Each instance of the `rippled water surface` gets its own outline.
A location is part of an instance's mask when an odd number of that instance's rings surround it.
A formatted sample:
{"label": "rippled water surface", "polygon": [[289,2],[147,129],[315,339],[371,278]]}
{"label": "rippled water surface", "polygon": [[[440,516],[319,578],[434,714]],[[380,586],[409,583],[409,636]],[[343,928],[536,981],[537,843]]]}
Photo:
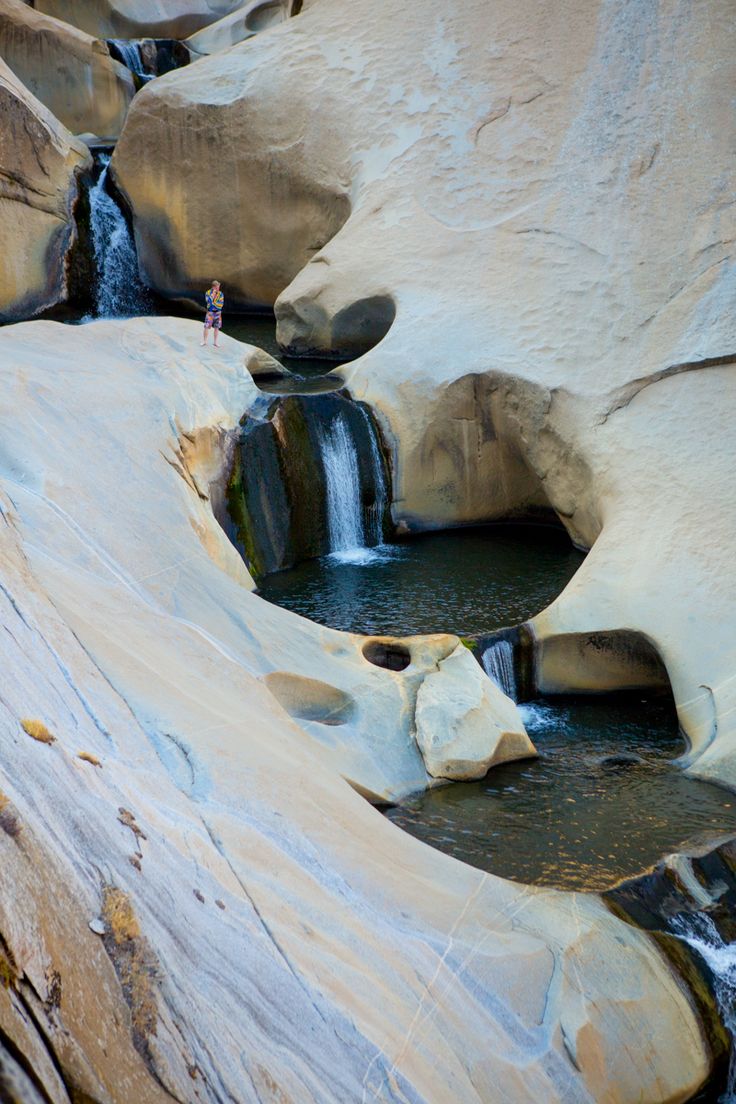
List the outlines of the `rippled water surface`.
{"label": "rippled water surface", "polygon": [[550,526],[493,526],[420,535],[404,543],[365,549],[351,557],[328,556],[264,578],[258,586],[261,596],[318,622],[339,629],[364,633],[402,635],[443,632],[471,635],[518,623],[538,613],[558,595],[583,560],[582,554],[573,549],[565,533]]}
{"label": "rippled water surface", "polygon": [[387,811],[387,817],[417,838],[474,866],[514,880],[568,889],[600,890],[640,872],[692,838],[708,841],[723,833],[736,833],[736,795],[718,787],[689,778],[671,761],[684,750],[670,697],[645,699],[640,695],[618,695],[605,698],[549,699],[520,706],[526,727],[539,752],[539,758],[496,766],[480,783],[458,783],[435,789]]}

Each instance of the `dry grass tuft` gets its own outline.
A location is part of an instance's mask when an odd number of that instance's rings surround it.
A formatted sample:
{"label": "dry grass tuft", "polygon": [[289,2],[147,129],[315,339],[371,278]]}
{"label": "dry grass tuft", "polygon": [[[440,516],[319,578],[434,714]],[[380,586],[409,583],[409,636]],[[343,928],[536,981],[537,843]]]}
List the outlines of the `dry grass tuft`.
{"label": "dry grass tuft", "polygon": [[128,896],[124,891],[112,886],[105,886],[103,894],[103,916],[106,926],[116,945],[121,945],[140,937],[140,928]]}
{"label": "dry grass tuft", "polygon": [[15,988],[20,976],[17,966],[12,953],[4,940],[0,939],[0,984],[4,989]]}
{"label": "dry grass tuft", "polygon": [[0,826],[11,838],[16,838],[20,835],[21,829],[21,825],[17,814],[9,798],[0,790]]}
{"label": "dry grass tuft", "polygon": [[27,719],[22,719],[20,723],[25,732],[35,740],[48,745],[54,744],[56,738],[42,721]]}
{"label": "dry grass tuft", "polygon": [[158,964],[150,945],[142,934],[128,895],[122,890],[113,886],[104,886],[103,891],[103,901],[102,914],[107,930],[103,938],[105,946],[114,966],[130,1009],[134,1043],[141,1054],[148,1058],[148,1039],[156,1034],[157,1012],[155,985],[158,978]]}
{"label": "dry grass tuft", "polygon": [[101,769],[102,763],[98,758],[91,753],[84,751],[77,753],[77,758],[90,764]]}

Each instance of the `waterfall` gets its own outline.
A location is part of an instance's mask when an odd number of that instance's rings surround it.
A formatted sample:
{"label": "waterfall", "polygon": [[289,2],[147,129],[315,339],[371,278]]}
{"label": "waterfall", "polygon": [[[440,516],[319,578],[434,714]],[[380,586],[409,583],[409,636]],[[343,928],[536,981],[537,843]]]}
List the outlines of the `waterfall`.
{"label": "waterfall", "polygon": [[514,668],[514,653],[512,643],[507,640],[498,640],[493,643],[483,652],[482,661],[483,667],[486,673],[500,688],[504,693],[515,701],[517,692]]}
{"label": "waterfall", "polygon": [[711,917],[700,912],[674,916],[669,922],[670,930],[690,946],[702,957],[712,974],[714,991],[724,1025],[731,1038],[731,1044],[726,1092],[719,1097],[719,1104],[736,1104],[736,1060],[734,1050],[736,1039],[736,943],[726,944],[720,935]]}
{"label": "waterfall", "polygon": [[383,544],[384,532],[384,522],[387,506],[387,489],[383,459],[379,444],[375,425],[367,409],[361,405],[357,405],[365,423],[369,441],[372,466],[372,481],[375,492],[375,499],[367,514],[366,523],[368,543],[373,546]]}
{"label": "waterfall", "polygon": [[146,71],[139,42],[133,40],[111,39],[107,42],[111,50],[111,54],[118,59],[133,73],[140,79],[141,83],[145,83],[151,80],[155,74]]}
{"label": "waterfall", "polygon": [[341,412],[326,425],[320,428],[321,454],[325,477],[325,489],[330,553],[341,559],[359,558],[366,543],[363,520],[358,458],[355,446],[347,420]]}
{"label": "waterfall", "polygon": [[110,154],[101,154],[99,160],[102,167],[99,177],[89,191],[91,238],[96,270],[96,285],[94,289],[94,317],[104,318],[127,317],[150,313],[150,307],[144,286],[140,279],[135,248],[125,217],[116,202],[106,189]]}

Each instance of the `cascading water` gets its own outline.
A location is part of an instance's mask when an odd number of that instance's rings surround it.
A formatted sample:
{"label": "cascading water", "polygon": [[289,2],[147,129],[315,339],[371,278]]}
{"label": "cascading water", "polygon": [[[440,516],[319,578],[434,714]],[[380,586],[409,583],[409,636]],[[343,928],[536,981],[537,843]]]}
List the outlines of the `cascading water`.
{"label": "cascading water", "polygon": [[101,173],[89,193],[91,238],[97,276],[94,291],[94,317],[105,318],[129,317],[150,313],[150,306],[145,288],[140,279],[135,248],[128,225],[120,208],[106,189],[110,154],[102,154],[99,158]]}
{"label": "cascading water", "polygon": [[507,640],[497,640],[484,650],[482,657],[482,664],[486,673],[500,688],[504,693],[515,701],[517,693],[514,665],[514,653],[512,644]]}
{"label": "cascading water", "polygon": [[340,412],[331,422],[320,429],[321,454],[325,478],[325,487],[330,554],[342,559],[360,558],[366,545],[361,498],[358,459],[354,441],[344,415]]}
{"label": "cascading water", "polygon": [[362,406],[357,406],[365,423],[369,441],[373,473],[373,485],[375,492],[375,499],[367,514],[366,525],[368,543],[373,546],[382,545],[384,536],[384,521],[388,504],[387,497],[387,490],[383,460],[378,440],[376,428],[366,408]]}
{"label": "cascading water", "polygon": [[140,79],[141,83],[146,83],[156,75],[146,71],[139,43],[135,41],[114,39],[108,41],[113,56],[117,56],[124,65]]}
{"label": "cascading water", "polygon": [[724,1025],[730,1036],[731,1043],[726,1092],[719,1097],[719,1104],[736,1104],[736,943],[726,943],[722,938],[712,918],[703,912],[682,913],[672,918],[669,923],[670,930],[698,953],[706,963],[712,975],[714,991]]}

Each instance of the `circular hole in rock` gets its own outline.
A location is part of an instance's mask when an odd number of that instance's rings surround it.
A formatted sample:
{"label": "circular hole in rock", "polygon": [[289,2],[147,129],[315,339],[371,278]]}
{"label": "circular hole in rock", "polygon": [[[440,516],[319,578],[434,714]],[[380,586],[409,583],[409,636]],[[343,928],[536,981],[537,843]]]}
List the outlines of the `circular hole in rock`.
{"label": "circular hole in rock", "polygon": [[357,706],[353,697],[340,689],[322,681],[286,672],[276,671],[265,676],[264,681],[268,688],[288,713],[294,718],[334,726],[342,725],[348,723],[354,715]]}
{"label": "circular hole in rock", "polygon": [[404,671],[411,663],[411,654],[409,648],[398,642],[378,640],[371,640],[364,645],[362,651],[364,657],[371,663],[379,667],[393,671]]}

